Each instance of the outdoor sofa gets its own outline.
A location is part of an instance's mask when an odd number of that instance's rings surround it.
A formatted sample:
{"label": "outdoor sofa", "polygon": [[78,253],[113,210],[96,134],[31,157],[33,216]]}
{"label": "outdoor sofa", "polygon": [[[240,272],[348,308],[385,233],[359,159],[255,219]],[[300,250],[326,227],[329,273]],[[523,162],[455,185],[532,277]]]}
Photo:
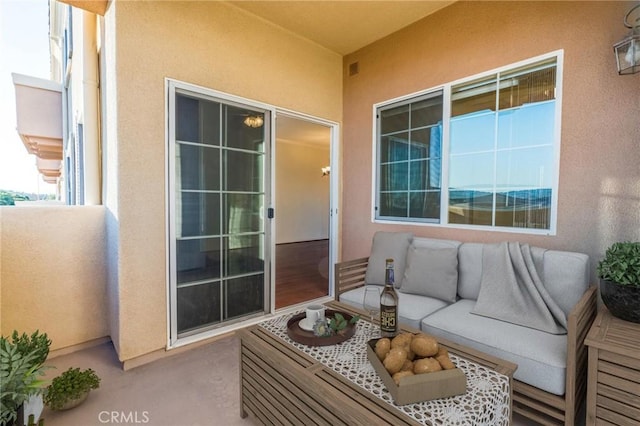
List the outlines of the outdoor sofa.
{"label": "outdoor sofa", "polygon": [[[495,245],[416,237],[408,233],[377,232],[369,257],[337,263],[335,268],[336,300],[363,309],[364,285],[383,287],[384,281],[384,260],[389,257],[394,258],[396,283],[399,287],[399,321],[429,334],[445,338],[517,364],[518,368],[514,374],[513,410],[542,424],[557,424],[574,425],[586,394],[587,349],[584,340],[596,315],[596,287],[589,285],[589,258],[585,254],[532,247],[526,247],[547,293],[566,317],[566,334],[557,334],[474,313],[480,295],[483,272],[488,275],[487,257]],[[482,298],[484,306],[489,293],[486,289]],[[499,300],[495,305],[505,305],[504,300]]]}

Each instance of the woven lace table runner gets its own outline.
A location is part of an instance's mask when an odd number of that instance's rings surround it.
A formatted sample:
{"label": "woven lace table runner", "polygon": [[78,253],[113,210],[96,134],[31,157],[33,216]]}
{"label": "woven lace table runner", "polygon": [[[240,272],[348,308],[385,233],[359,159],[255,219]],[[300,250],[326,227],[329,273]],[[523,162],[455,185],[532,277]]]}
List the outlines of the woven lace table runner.
{"label": "woven lace table runner", "polygon": [[260,323],[261,327],[363,388],[387,404],[404,413],[420,423],[427,425],[484,425],[489,426],[508,425],[510,416],[510,401],[509,378],[491,369],[452,354],[449,355],[455,365],[465,373],[467,381],[467,392],[463,395],[411,404],[403,405],[395,404],[391,395],[367,358],[366,344],[370,339],[380,337],[379,327],[367,321],[358,321],[354,336],[346,341],[333,346],[309,346],[298,343],[289,338],[287,331],[287,323],[294,313]]}

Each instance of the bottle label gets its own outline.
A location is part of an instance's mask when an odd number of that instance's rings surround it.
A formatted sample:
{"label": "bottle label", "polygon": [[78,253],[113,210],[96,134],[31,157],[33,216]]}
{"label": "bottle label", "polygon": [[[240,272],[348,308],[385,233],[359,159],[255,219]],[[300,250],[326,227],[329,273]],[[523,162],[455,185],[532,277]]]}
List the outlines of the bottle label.
{"label": "bottle label", "polygon": [[397,307],[393,306],[381,305],[380,319],[380,323],[381,331],[386,332],[390,332],[395,333],[397,330]]}

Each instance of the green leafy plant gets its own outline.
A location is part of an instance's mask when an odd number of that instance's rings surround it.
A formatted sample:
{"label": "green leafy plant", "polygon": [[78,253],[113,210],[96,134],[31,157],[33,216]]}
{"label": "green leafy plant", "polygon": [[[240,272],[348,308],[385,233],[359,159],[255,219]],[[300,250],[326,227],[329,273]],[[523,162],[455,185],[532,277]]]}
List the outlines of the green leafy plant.
{"label": "green leafy plant", "polygon": [[62,410],[70,402],[84,397],[90,390],[99,388],[100,383],[100,379],[94,371],[90,368],[82,371],[78,368],[70,368],[54,379],[46,389],[44,400],[45,405],[54,410]]}
{"label": "green leafy plant", "polygon": [[314,335],[322,337],[326,337],[341,333],[346,328],[348,324],[356,324],[360,317],[357,315],[353,316],[348,322],[341,313],[336,312],[332,318],[325,319],[324,321],[318,321],[314,326]]}
{"label": "green leafy plant", "polygon": [[32,353],[36,355],[34,362],[41,365],[44,363],[49,353],[49,349],[52,342],[48,338],[47,334],[40,334],[38,329],[30,336],[25,333],[19,335],[17,331],[14,330],[12,337],[12,343],[17,347],[19,352],[23,354]]}
{"label": "green leafy plant", "polygon": [[43,364],[48,355],[51,342],[46,334],[39,334],[38,330],[30,336],[26,334],[19,335],[15,330],[10,339],[4,336],[0,337],[0,383],[2,384],[0,392],[0,426],[11,425],[17,418],[19,407],[33,395],[42,394],[44,381],[40,379],[46,368]]}
{"label": "green leafy plant", "polygon": [[610,246],[606,251],[605,256],[599,263],[597,267],[598,276],[603,280],[615,282],[622,285],[640,288],[640,242],[617,242]]}
{"label": "green leafy plant", "polygon": [[333,332],[337,334],[342,330],[346,328],[349,323],[354,324],[359,320],[359,316],[352,317],[350,321],[347,321],[341,313],[335,313],[333,318],[330,318],[328,322],[329,327]]}

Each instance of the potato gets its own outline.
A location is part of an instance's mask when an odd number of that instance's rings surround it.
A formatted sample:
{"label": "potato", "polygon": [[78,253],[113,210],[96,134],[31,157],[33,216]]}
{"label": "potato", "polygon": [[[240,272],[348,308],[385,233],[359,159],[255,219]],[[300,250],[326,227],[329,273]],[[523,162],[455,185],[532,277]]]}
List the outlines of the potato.
{"label": "potato", "polygon": [[456,368],[456,367],[452,362],[449,357],[448,354],[442,354],[444,355],[439,355],[435,357],[435,358],[444,370],[448,370]]}
{"label": "potato", "polygon": [[376,342],[375,347],[375,352],[378,357],[381,361],[383,361],[387,355],[389,351],[391,346],[391,342],[390,339],[386,338],[381,338]]}
{"label": "potato", "polygon": [[407,354],[405,350],[401,348],[392,348],[384,359],[383,364],[387,371],[392,375],[400,371],[403,366],[406,359]]}
{"label": "potato", "polygon": [[413,337],[413,335],[409,333],[401,333],[394,337],[391,342],[391,346],[392,348],[401,347],[406,349],[404,350],[409,350],[410,345]]}
{"label": "potato", "polygon": [[407,370],[403,370],[399,372],[394,374],[392,377],[397,386],[398,384],[399,386],[400,380],[403,377],[412,376],[415,374],[411,371]]}
{"label": "potato", "polygon": [[389,355],[394,354],[394,355],[398,355],[398,354],[404,359],[408,358],[407,357],[407,350],[403,348],[398,347],[396,348],[391,348],[389,352]]}
{"label": "potato", "polygon": [[415,353],[409,348],[405,350],[407,350],[407,359],[413,361],[416,357]]}
{"label": "potato", "polygon": [[405,349],[407,352],[407,357],[410,361],[415,359],[415,353],[410,349],[411,342],[413,338],[413,334],[409,333],[402,333],[393,338],[391,342],[391,348],[397,348],[399,347]]}
{"label": "potato", "polygon": [[420,359],[414,362],[414,370],[413,370],[415,374],[421,374],[428,373],[443,370],[440,364],[435,358],[429,357],[427,358]]}
{"label": "potato", "polygon": [[445,355],[448,357],[448,350],[443,346],[439,345],[438,351],[436,355],[435,356],[436,358],[440,356]]}
{"label": "potato", "polygon": [[434,338],[421,334],[412,339],[410,349],[419,357],[432,357],[438,353],[438,343]]}
{"label": "potato", "polygon": [[401,371],[413,371],[414,364],[412,360],[407,359],[404,363],[402,367]]}

